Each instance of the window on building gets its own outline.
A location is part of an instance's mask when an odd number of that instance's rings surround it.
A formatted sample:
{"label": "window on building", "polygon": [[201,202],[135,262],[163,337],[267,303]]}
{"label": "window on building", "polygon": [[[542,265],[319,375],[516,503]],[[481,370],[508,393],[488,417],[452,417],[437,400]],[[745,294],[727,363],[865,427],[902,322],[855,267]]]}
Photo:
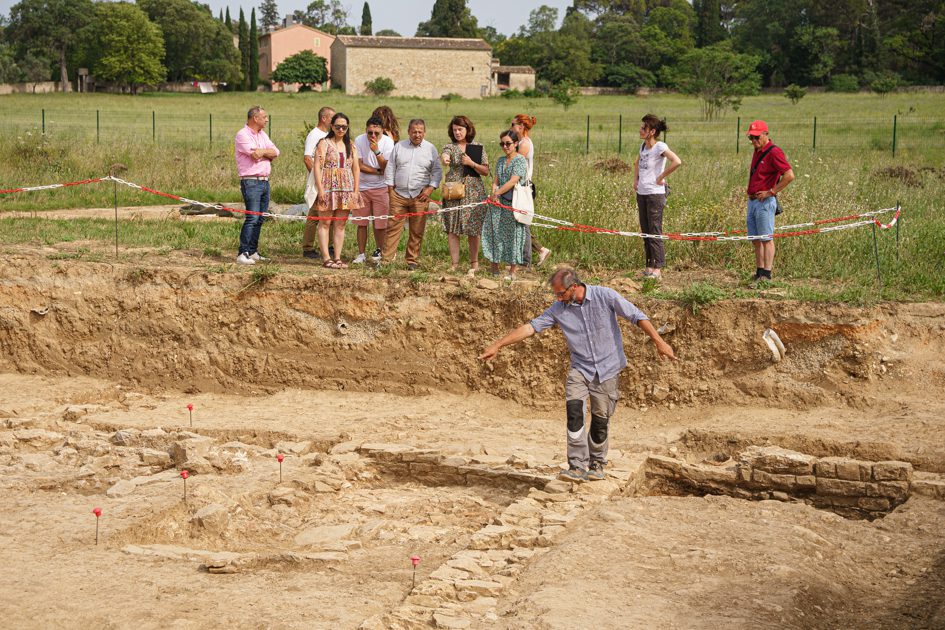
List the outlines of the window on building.
{"label": "window on building", "polygon": [[313,47],[315,48],[319,48],[320,46],[320,38],[316,37],[317,38],[313,38]]}

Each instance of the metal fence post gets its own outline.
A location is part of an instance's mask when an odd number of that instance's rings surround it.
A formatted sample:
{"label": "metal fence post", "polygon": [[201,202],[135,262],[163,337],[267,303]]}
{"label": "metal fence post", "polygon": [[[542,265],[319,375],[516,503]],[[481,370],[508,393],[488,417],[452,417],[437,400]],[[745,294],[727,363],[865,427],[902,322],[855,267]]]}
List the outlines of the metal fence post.
{"label": "metal fence post", "polygon": [[272,136],[271,126],[272,124],[272,116],[269,117],[268,126],[269,124],[268,134],[271,140]]}
{"label": "metal fence post", "polygon": [[45,120],[45,111],[44,107],[41,111],[42,128],[42,132],[44,135],[46,131]]}
{"label": "metal fence post", "polygon": [[813,120],[813,150],[816,151],[817,141],[817,117],[815,116]]}
{"label": "metal fence post", "polygon": [[618,134],[618,155],[622,154],[622,114],[619,115]]}
{"label": "metal fence post", "polygon": [[896,154],[897,142],[897,115],[894,115],[893,127],[892,142],[892,155],[894,158]]}
{"label": "metal fence post", "polygon": [[590,121],[590,115],[587,115],[586,132],[586,150],[585,152],[587,156],[589,153],[589,143]]}
{"label": "metal fence post", "polygon": [[96,109],[96,142],[99,143],[100,141],[100,111]]}
{"label": "metal fence post", "polygon": [[152,110],[152,142],[156,141],[156,115],[154,110]]}
{"label": "metal fence post", "polygon": [[738,154],[740,150],[740,123],[741,119],[740,116],[737,118],[736,135],[736,154]]}
{"label": "metal fence post", "polygon": [[213,136],[212,115],[212,111],[210,114],[209,112],[209,141],[212,146]]}

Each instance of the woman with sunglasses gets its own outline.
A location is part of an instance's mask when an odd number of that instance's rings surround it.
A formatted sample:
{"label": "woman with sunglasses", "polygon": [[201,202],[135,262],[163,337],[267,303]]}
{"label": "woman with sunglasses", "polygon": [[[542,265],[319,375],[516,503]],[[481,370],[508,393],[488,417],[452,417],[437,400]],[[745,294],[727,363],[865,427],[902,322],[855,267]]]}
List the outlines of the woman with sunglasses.
{"label": "woman with sunglasses", "polygon": [[[474,142],[476,130],[472,122],[467,116],[453,116],[448,129],[448,133],[451,143],[444,146],[441,153],[441,160],[445,168],[445,182],[462,182],[464,194],[461,198],[442,201],[443,209],[459,206],[468,206],[485,201],[487,196],[482,177],[490,174],[487,154],[478,142]],[[487,208],[484,204],[442,214],[444,227],[448,237],[448,246],[451,259],[451,271],[458,270],[460,259],[460,239],[464,234],[468,239],[470,267],[468,274],[473,276],[478,271],[479,249],[482,228]],[[476,146],[482,163],[478,163],[466,153],[469,146]]]}
{"label": "woman with sunglasses", "polygon": [[[666,122],[651,114],[643,116],[638,135],[642,141],[637,159],[634,163],[634,179],[633,186],[636,196],[641,233],[661,235],[663,215],[667,199],[666,177],[676,170],[682,163],[678,156],[669,149],[665,142],[659,140],[660,133],[668,131]],[[661,279],[661,270],[665,263],[664,245],[663,240],[655,238],[642,238],[645,256],[645,268],[639,277]]]}
{"label": "woman with sunglasses", "polygon": [[[512,211],[505,208],[490,206],[483,225],[482,249],[484,254],[492,263],[491,270],[494,275],[499,274],[499,263],[504,262],[509,264],[509,272],[505,279],[509,281],[514,280],[518,266],[523,265],[527,233],[527,226],[517,221]],[[512,192],[516,184],[525,179],[527,175],[527,160],[517,152],[520,138],[515,131],[509,130],[500,133],[500,142],[504,155],[497,161],[491,199],[505,206],[512,206]]]}
{"label": "woman with sunglasses", "polygon": [[[532,191],[534,196],[535,189],[533,181],[535,148],[533,142],[530,138],[530,131],[537,122],[537,117],[524,114],[518,114],[511,121],[510,129],[518,134],[520,138],[518,149],[518,153],[526,158],[528,169],[526,179],[532,183]],[[551,253],[551,250],[544,246],[535,239],[531,233],[530,226],[526,226],[527,233],[526,262],[531,265],[533,259],[536,266],[542,265]]]}
{"label": "woman with sunglasses", "polygon": [[[319,247],[323,262],[323,267],[333,269],[344,269],[348,266],[342,260],[342,250],[345,233],[345,225],[350,212],[361,206],[359,187],[360,174],[357,150],[350,138],[348,116],[339,112],[332,117],[329,133],[317,146],[313,171],[317,190],[316,208],[319,219],[317,231]],[[330,233],[335,257],[331,258],[329,251],[329,239]]]}

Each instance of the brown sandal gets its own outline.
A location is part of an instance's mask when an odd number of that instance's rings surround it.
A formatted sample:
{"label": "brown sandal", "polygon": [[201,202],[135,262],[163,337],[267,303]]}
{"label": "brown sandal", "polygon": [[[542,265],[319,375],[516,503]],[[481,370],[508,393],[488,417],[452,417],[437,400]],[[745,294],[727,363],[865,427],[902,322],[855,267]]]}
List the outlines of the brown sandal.
{"label": "brown sandal", "polygon": [[334,268],[337,269],[348,269],[348,265],[345,263],[340,259],[336,259],[334,262]]}
{"label": "brown sandal", "polygon": [[330,259],[327,259],[323,261],[323,268],[332,269],[338,269],[339,267],[337,266],[335,261]]}

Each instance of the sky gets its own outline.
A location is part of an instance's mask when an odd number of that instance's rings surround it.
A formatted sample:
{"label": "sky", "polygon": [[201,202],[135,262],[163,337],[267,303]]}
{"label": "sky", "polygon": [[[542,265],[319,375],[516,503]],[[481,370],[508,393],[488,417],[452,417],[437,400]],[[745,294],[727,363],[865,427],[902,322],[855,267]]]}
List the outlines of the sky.
{"label": "sky", "polygon": [[[559,24],[564,15],[565,8],[571,4],[570,0],[485,0],[468,0],[468,5],[481,26],[494,26],[498,32],[508,35],[515,33],[526,22],[530,11],[544,4],[559,9]],[[368,0],[371,9],[374,31],[392,29],[405,36],[415,35],[417,23],[429,19],[435,0]],[[237,0],[202,0],[210,5],[215,16],[221,8],[230,7],[231,15],[236,20],[241,5],[248,18],[251,9],[261,4]],[[349,9],[349,23],[356,27],[360,24],[361,13],[364,0],[342,0],[342,4]],[[281,16],[298,10],[304,10],[310,0],[277,0]],[[0,0],[0,12],[8,17],[10,8],[18,0]],[[509,11],[509,5],[514,5],[514,11]]]}

